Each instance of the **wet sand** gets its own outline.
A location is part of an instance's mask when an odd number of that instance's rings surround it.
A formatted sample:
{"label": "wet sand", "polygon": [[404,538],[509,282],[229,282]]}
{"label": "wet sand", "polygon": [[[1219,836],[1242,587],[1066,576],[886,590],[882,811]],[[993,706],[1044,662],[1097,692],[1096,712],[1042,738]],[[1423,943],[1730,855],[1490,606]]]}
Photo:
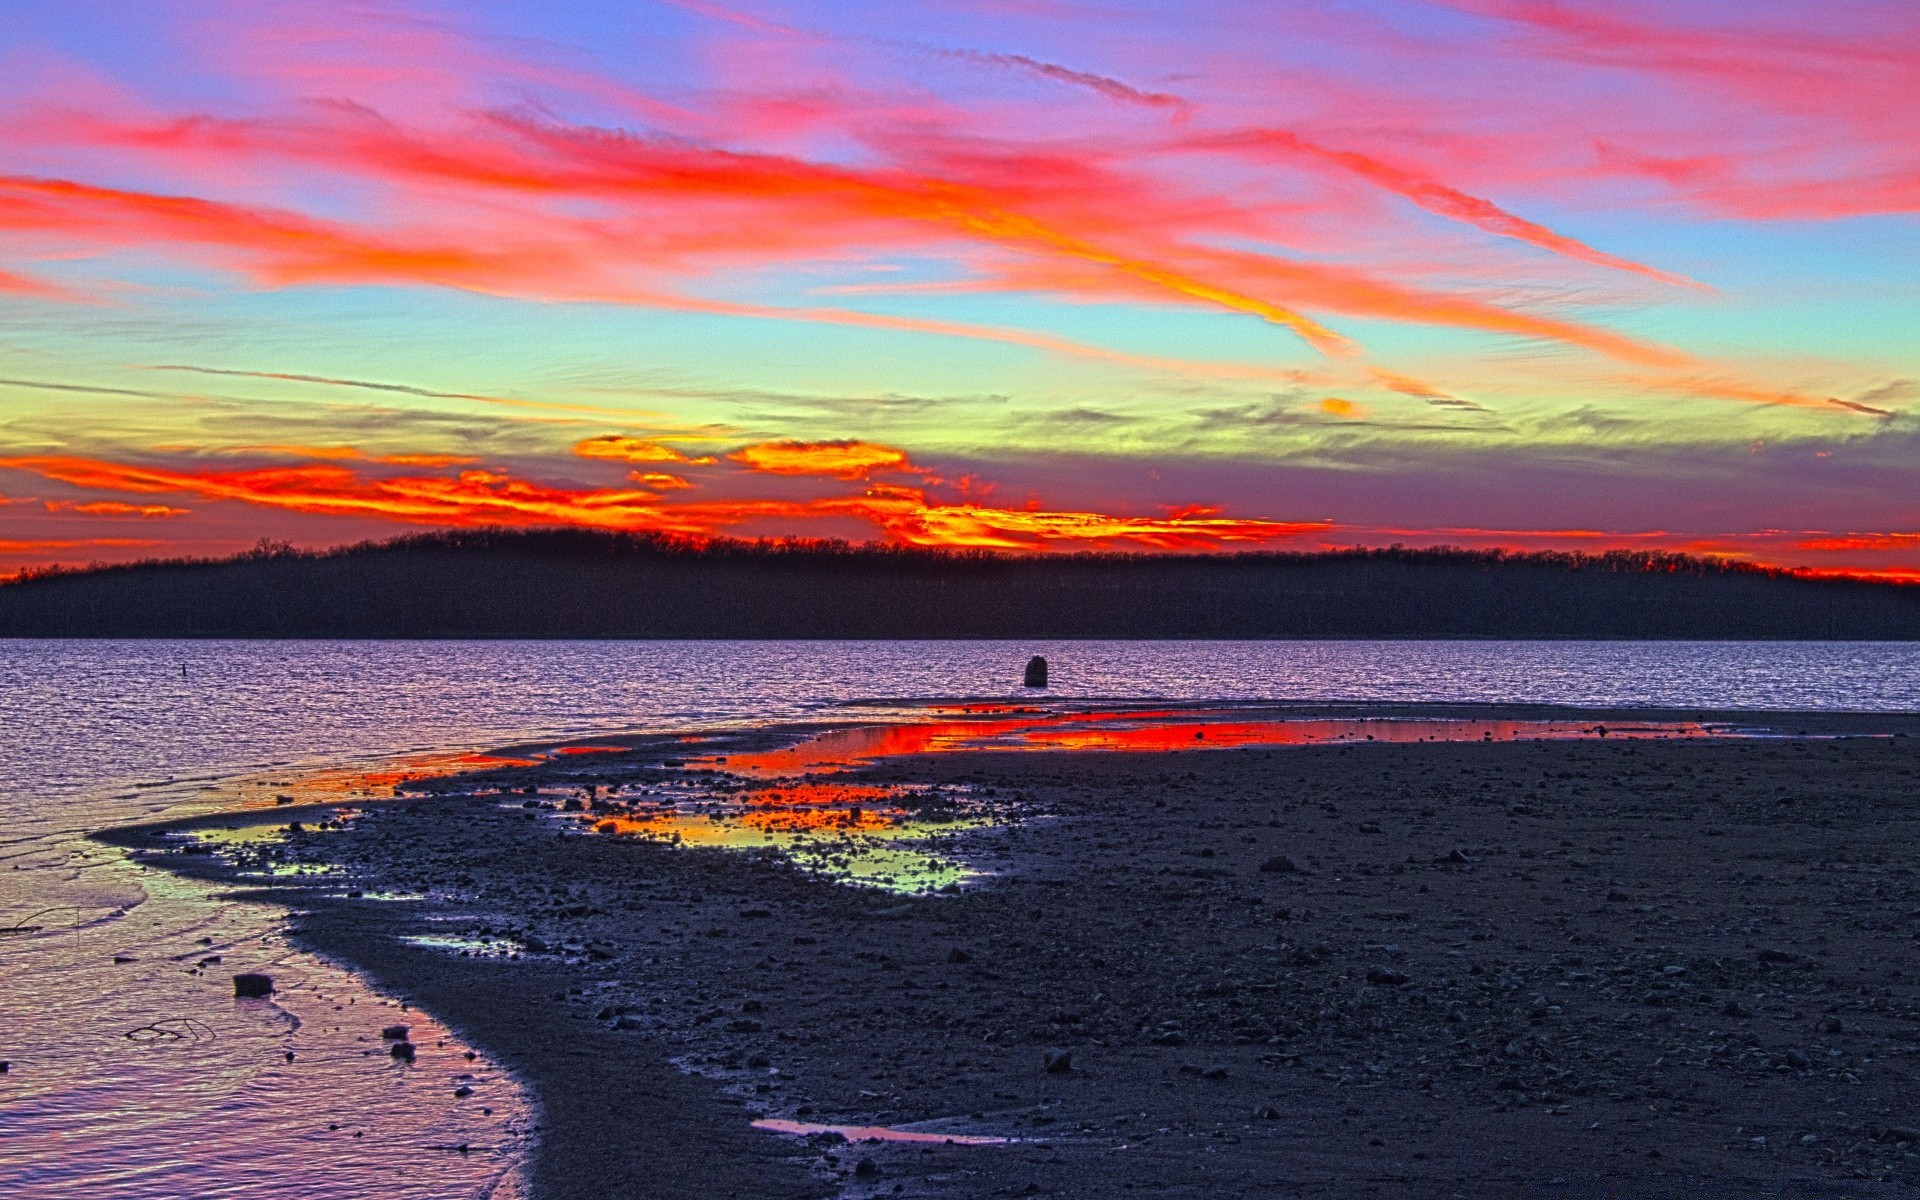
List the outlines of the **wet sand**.
{"label": "wet sand", "polygon": [[[337,864],[351,887],[426,894],[424,901],[356,899],[296,878],[275,892],[297,910],[294,940],[355,967],[443,1020],[531,1086],[541,1111],[530,1182],[535,1197],[1062,1196],[1483,1197],[1920,1196],[1920,717],[1772,716],[1787,731],[1906,735],[1831,739],[1381,744],[1149,752],[967,752],[886,759],[839,779],[967,786],[1025,812],[1018,824],[964,834],[999,874],[951,894],[904,896],[823,881],[774,856],[582,834],[552,813],[503,807],[501,795],[430,794],[371,807],[342,830],[292,835],[281,860]],[[671,777],[656,746],[497,769],[493,781],[554,787]],[[1006,1145],[877,1144],[753,1131],[754,1117],[1012,1138]],[[524,947],[519,958],[469,957],[400,940],[413,935]],[[157,862],[214,877],[235,869],[218,856],[162,853]],[[113,835],[136,848],[172,845],[150,828]],[[325,810],[281,809],[274,819],[312,821]]]}

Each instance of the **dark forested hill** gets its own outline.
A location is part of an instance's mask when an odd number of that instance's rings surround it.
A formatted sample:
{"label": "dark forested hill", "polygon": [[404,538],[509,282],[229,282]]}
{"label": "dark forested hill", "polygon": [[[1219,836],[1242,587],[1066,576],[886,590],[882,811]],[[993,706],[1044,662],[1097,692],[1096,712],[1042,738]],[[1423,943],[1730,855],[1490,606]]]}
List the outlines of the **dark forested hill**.
{"label": "dark forested hill", "polygon": [[843,638],[1265,638],[1292,637],[1736,638],[1920,639],[1920,587],[1825,580],[1681,556],[1619,552],[1596,556],[1392,548],[1311,554],[1015,556],[892,549],[838,544],[683,543],[639,536],[568,530],[443,532],[310,554],[270,546],[230,560],[157,562],[35,575],[0,587],[0,636]]}

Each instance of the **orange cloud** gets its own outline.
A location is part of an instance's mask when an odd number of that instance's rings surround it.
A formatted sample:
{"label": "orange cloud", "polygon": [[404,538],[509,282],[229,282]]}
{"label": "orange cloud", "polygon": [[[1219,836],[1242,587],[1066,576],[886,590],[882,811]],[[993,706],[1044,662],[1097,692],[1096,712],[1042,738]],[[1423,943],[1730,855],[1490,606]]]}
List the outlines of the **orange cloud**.
{"label": "orange cloud", "polygon": [[149,539],[107,538],[90,538],[86,539],[0,539],[0,556],[15,556],[42,555],[64,551],[99,547],[116,548],[154,546],[162,543]]}
{"label": "orange cloud", "polygon": [[642,487],[654,492],[689,489],[695,486],[683,477],[665,473],[645,473],[636,471],[629,474],[629,479]]}
{"label": "orange cloud", "polygon": [[718,461],[712,457],[690,457],[678,449],[656,442],[619,435],[603,435],[579,441],[574,447],[574,454],[583,458],[642,463],[669,463],[699,465],[710,465]]}
{"label": "orange cloud", "polygon": [[854,440],[814,442],[781,441],[749,445],[727,455],[728,459],[756,471],[785,475],[817,475],[851,480],[864,478],[874,471],[914,471],[906,452],[895,448]]}
{"label": "orange cloud", "polygon": [[164,518],[190,515],[192,510],[165,505],[136,505],[113,501],[76,502],[68,501],[45,501],[44,506],[49,513],[70,512],[106,517],[137,516],[147,518]]}
{"label": "orange cloud", "polygon": [[1877,551],[1920,551],[1920,532],[1873,532],[1868,533],[1826,534],[1808,536],[1796,544],[1799,549],[1818,552]]}
{"label": "orange cloud", "polygon": [[890,541],[911,545],[1043,550],[1063,548],[1209,549],[1231,544],[1265,544],[1327,529],[1327,524],[1234,519],[1208,514],[1135,517],[1084,512],[1000,509],[977,505],[932,503],[918,488],[876,485],[857,495],[797,500],[754,499],[663,504],[656,490],[573,490],[530,483],[493,470],[467,470],[454,477],[368,477],[347,466],[324,465],[197,473],[71,456],[0,457],[0,467],[29,471],[77,487],[137,493],[178,493],[305,513],[355,516],[442,527],[565,525],[709,537],[747,521],[852,518],[868,522]]}
{"label": "orange cloud", "polygon": [[1046,550],[1067,546],[1083,548],[1144,548],[1163,551],[1216,549],[1228,545],[1263,545],[1328,530],[1330,523],[1231,519],[1214,516],[1129,517],[1097,513],[1002,509],[963,505],[928,505],[917,492],[895,498],[872,496],[871,517],[896,541],[911,545],[1014,550]]}
{"label": "orange cloud", "polygon": [[1317,407],[1327,414],[1347,419],[1364,420],[1370,412],[1362,405],[1339,397],[1329,397],[1320,401]]}

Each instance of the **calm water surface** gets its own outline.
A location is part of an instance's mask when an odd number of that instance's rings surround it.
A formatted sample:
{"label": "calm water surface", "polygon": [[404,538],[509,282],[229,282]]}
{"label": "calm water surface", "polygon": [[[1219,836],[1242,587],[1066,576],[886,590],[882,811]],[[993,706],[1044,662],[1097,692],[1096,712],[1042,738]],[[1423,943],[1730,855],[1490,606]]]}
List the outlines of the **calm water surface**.
{"label": "calm water surface", "polygon": [[[277,908],[230,901],[82,840],[92,828],[231,806],[236,778],[540,737],[818,717],[848,700],[1010,696],[1028,654],[1053,660],[1053,697],[1561,703],[1583,705],[1878,711],[1920,711],[1920,646],[1906,643],[1084,643],[72,642],[0,640],[0,928],[39,926],[0,941],[0,1151],[0,1195],[119,1197],[238,1196],[434,1197],[511,1195],[529,1118],[518,1090],[419,1012],[404,1015],[424,1051],[411,1068],[379,1053],[378,1027],[396,1019],[396,1000],[281,944]],[[259,965],[284,982],[273,1002],[233,1000],[229,975]]]}

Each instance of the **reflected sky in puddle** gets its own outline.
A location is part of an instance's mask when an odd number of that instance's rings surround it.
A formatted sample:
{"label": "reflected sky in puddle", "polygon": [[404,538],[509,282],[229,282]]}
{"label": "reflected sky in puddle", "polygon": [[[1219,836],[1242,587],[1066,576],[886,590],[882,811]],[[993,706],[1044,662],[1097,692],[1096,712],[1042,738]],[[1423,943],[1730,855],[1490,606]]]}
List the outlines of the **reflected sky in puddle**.
{"label": "reflected sky in puddle", "polygon": [[338,873],[338,867],[315,856],[310,859],[298,857],[307,838],[344,829],[360,812],[343,808],[318,821],[204,826],[173,835],[180,854],[215,853],[246,874],[273,877],[320,876]]}
{"label": "reflected sky in puddle", "polygon": [[944,837],[995,823],[996,811],[968,789],[805,781],[744,788],[724,778],[709,787],[680,788],[671,796],[650,792],[596,801],[579,819],[597,834],[645,838],[683,846],[778,850],[803,869],[831,879],[905,893],[923,893],[955,888],[983,873],[942,849]]}
{"label": "reflected sky in puddle", "polygon": [[464,957],[503,958],[517,958],[527,951],[527,947],[511,939],[494,937],[450,935],[411,935],[400,937],[401,941],[409,944],[456,953]]}

